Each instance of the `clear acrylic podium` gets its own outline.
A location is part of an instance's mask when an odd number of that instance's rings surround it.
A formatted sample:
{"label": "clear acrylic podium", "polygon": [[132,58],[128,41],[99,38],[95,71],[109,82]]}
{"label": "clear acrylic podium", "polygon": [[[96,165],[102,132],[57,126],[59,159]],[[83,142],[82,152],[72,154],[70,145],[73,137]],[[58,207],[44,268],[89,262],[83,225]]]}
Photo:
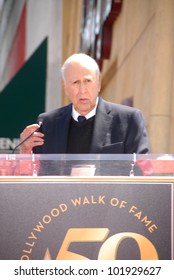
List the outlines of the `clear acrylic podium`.
{"label": "clear acrylic podium", "polygon": [[32,260],[37,259],[69,260],[98,259],[104,260],[123,259],[151,259],[155,260],[166,259],[173,259],[173,195],[174,173],[174,155],[140,155],[134,154],[126,155],[94,154],[76,155],[60,154],[44,155],[0,154],[0,220],[1,224],[0,237],[0,259]]}
{"label": "clear acrylic podium", "polygon": [[164,176],[162,177],[174,176],[174,155],[169,155],[165,154],[159,155],[151,154],[147,155],[133,154],[121,154],[117,155],[105,154],[78,154],[74,155],[66,154],[34,154],[30,155],[14,154],[0,154],[0,176],[67,176],[124,176],[129,177],[136,176]]}

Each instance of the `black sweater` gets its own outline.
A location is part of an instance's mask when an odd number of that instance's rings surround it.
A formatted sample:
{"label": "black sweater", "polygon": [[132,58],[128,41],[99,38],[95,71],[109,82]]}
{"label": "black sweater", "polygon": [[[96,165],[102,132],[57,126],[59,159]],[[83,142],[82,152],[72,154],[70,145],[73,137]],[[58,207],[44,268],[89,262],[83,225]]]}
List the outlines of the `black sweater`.
{"label": "black sweater", "polygon": [[94,118],[96,117],[91,117],[90,119],[83,121],[85,122],[80,123],[71,118],[71,122],[70,124],[68,141],[67,146],[67,153],[70,154],[84,154],[89,153],[92,136],[94,122]]}

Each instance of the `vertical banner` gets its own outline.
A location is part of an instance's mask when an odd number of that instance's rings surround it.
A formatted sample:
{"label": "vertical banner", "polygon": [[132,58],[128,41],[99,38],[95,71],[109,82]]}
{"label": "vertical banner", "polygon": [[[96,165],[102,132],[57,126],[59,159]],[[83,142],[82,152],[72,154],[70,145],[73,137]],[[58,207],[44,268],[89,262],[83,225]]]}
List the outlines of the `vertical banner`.
{"label": "vertical banner", "polygon": [[47,46],[47,39],[45,39],[34,53],[30,58],[13,78],[0,94],[0,153],[5,153],[9,152],[18,144],[19,140],[19,136],[22,131],[26,126],[35,122],[38,114],[45,110],[45,96],[46,88]]}

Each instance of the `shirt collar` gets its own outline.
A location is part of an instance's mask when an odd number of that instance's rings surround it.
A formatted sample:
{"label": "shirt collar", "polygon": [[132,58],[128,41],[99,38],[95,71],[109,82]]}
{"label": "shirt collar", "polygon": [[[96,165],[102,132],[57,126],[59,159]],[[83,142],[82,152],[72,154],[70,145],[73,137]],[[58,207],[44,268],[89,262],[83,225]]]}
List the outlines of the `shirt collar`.
{"label": "shirt collar", "polygon": [[[97,96],[96,103],[96,104],[94,108],[86,115],[85,114],[86,119],[88,119],[94,116],[95,116],[98,103],[99,99]],[[78,116],[80,115],[75,109],[73,104],[72,106],[72,116],[75,121],[78,121]]]}

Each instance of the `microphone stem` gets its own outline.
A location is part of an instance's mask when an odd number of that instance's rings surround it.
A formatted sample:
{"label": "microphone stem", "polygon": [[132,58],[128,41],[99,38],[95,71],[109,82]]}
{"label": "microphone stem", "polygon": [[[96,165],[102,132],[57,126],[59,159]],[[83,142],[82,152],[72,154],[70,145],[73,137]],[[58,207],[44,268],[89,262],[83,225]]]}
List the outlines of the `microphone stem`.
{"label": "microphone stem", "polygon": [[39,127],[33,131],[25,138],[12,150],[12,154],[14,154],[14,153],[19,146],[20,146],[31,137],[34,133],[35,132],[36,132],[40,129],[41,125],[39,125]]}

